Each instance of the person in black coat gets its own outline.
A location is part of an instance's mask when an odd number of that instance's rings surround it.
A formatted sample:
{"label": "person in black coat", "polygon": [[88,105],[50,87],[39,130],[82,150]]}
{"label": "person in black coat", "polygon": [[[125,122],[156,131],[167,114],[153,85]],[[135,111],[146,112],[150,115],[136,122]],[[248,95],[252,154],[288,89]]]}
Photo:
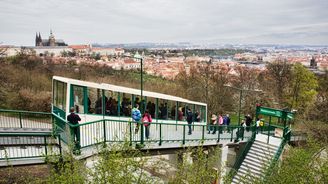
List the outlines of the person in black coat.
{"label": "person in black coat", "polygon": [[245,120],[247,133],[250,129],[250,127],[252,122],[252,118],[249,113],[246,117],[245,115]]}
{"label": "person in black coat", "polygon": [[[74,108],[73,106],[70,110],[70,114],[67,116],[67,120],[70,124],[74,125],[78,125],[81,120],[81,119],[78,115],[74,113]],[[75,148],[79,149],[80,147],[80,128],[78,127],[74,127],[70,130],[72,130],[73,137],[72,138],[73,142],[74,142],[76,147]]]}
{"label": "person in black coat", "polygon": [[192,113],[190,108],[188,108],[187,113],[187,120],[189,131],[188,130],[188,135],[191,135],[192,133],[191,124],[192,126],[193,117],[193,113]]}

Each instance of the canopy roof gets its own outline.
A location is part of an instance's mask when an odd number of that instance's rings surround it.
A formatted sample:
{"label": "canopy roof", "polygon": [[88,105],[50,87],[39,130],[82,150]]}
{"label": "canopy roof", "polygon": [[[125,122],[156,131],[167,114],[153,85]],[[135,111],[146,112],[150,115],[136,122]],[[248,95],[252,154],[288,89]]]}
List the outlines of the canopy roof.
{"label": "canopy roof", "polygon": [[[141,95],[141,90],[139,89],[131,88],[120,86],[104,83],[99,83],[84,81],[58,76],[53,76],[53,79],[59,81],[79,86],[83,86],[95,88],[100,89],[108,90],[116,92],[129,93],[127,94]],[[156,98],[162,99],[187,103],[192,104],[204,106],[207,106],[207,104],[199,102],[193,101],[179,97],[169,95],[155,92],[145,91],[144,89],[143,94],[143,96],[151,97]]]}

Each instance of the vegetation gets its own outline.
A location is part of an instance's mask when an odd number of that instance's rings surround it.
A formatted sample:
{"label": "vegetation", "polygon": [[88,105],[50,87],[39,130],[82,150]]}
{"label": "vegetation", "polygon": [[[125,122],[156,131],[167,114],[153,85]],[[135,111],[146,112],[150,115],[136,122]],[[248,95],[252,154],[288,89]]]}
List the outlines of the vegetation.
{"label": "vegetation", "polygon": [[178,184],[187,183],[210,183],[215,181],[219,178],[220,174],[219,168],[221,164],[218,162],[219,154],[219,148],[206,150],[205,151],[203,147],[199,147],[194,149],[188,149],[187,152],[191,153],[192,163],[188,160],[186,156],[182,158],[182,163],[177,166],[176,176],[171,179],[170,183]]}

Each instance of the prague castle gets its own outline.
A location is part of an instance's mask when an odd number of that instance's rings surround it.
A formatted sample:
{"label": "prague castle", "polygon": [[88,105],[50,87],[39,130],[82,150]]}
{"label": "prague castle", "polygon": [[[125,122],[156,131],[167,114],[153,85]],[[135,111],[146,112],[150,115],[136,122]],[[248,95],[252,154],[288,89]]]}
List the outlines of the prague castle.
{"label": "prague castle", "polygon": [[36,35],[35,42],[35,46],[52,46],[50,47],[59,46],[67,46],[67,45],[63,40],[59,39],[55,39],[55,37],[52,32],[51,30],[50,33],[49,39],[42,39],[39,31],[39,35],[37,32]]}

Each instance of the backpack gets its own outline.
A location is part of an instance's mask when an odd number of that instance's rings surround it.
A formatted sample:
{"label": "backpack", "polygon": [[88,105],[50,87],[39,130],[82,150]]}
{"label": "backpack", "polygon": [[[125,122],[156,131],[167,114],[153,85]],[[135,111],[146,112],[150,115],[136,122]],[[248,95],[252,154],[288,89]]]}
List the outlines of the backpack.
{"label": "backpack", "polygon": [[149,122],[149,120],[148,116],[144,116],[142,119],[142,122],[147,123]]}
{"label": "backpack", "polygon": [[151,116],[149,115],[145,115],[142,119],[142,121],[145,127],[146,126],[147,127],[148,125],[149,127],[149,125],[152,121]]}
{"label": "backpack", "polygon": [[132,119],[135,121],[139,121],[141,119],[141,115],[139,110],[135,108],[132,110]]}
{"label": "backpack", "polygon": [[262,126],[260,127],[264,126],[264,122],[262,121],[260,121],[259,126]]}

